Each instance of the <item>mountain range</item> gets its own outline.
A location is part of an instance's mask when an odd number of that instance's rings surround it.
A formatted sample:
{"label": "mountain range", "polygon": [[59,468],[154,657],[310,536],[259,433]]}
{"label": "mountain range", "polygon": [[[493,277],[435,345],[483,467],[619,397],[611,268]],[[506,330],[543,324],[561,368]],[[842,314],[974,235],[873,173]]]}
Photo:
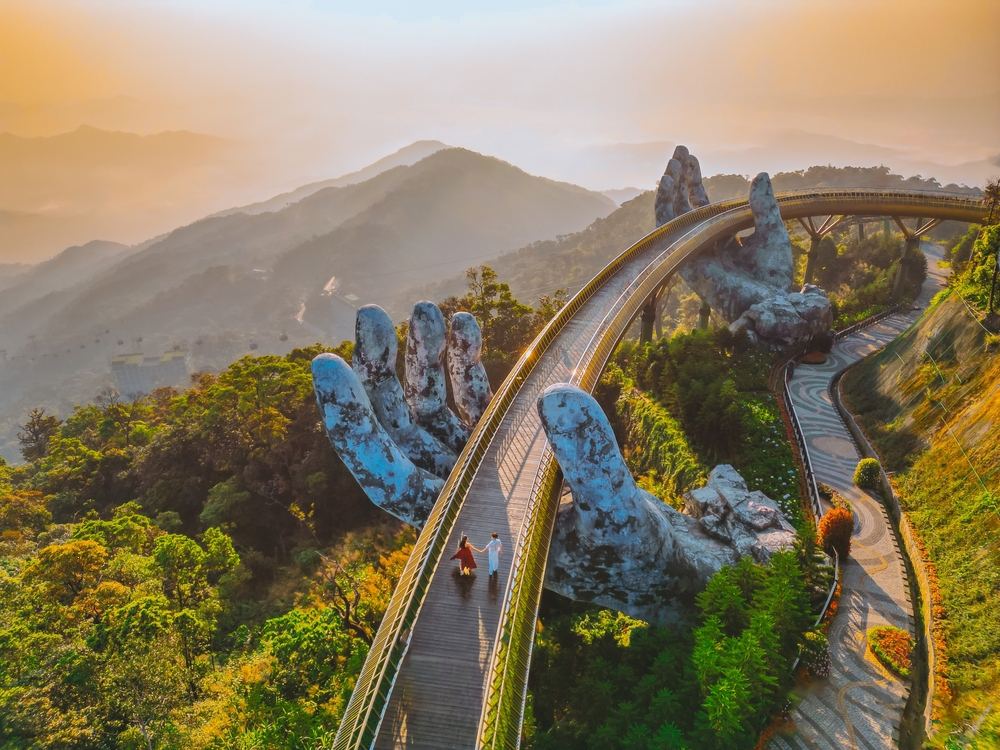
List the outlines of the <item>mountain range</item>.
{"label": "mountain range", "polygon": [[362,172],[302,189],[248,210],[213,215],[136,246],[100,241],[71,248],[21,274],[0,279],[0,345],[5,357],[0,403],[0,435],[6,457],[13,458],[11,438],[30,407],[42,404],[63,415],[73,403],[88,400],[110,377],[109,357],[138,349],[155,354],[177,346],[190,349],[195,369],[218,370],[245,352],[281,352],[317,341],[334,342],[353,337],[354,308],[370,301],[385,305],[400,319],[414,300],[399,299],[409,286],[456,274],[471,265],[538,239],[548,239],[578,231],[617,208],[612,199],[576,186],[530,175],[498,159],[432,142],[420,144]]}

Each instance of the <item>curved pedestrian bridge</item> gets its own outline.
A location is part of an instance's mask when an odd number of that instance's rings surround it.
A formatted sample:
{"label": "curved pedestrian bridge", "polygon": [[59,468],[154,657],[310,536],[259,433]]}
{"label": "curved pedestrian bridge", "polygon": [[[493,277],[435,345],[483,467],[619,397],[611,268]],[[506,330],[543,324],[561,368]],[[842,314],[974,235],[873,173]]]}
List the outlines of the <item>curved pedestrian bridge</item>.
{"label": "curved pedestrian bridge", "polygon": [[[405,567],[349,703],[334,745],[335,749],[381,748],[515,748],[519,742],[530,657],[551,532],[559,500],[558,468],[546,442],[535,406],[540,393],[552,383],[573,383],[591,392],[613,349],[643,305],[682,264],[716,242],[754,225],[746,199],[712,204],[680,216],[646,236],[611,262],[552,319],[498,390],[447,481]],[[984,201],[968,196],[933,192],[868,189],[818,189],[776,195],[783,219],[833,215],[891,216],[981,222],[987,213]],[[481,546],[495,530],[505,543],[499,573],[489,582],[483,570],[476,579],[459,578],[449,559],[463,533]]]}

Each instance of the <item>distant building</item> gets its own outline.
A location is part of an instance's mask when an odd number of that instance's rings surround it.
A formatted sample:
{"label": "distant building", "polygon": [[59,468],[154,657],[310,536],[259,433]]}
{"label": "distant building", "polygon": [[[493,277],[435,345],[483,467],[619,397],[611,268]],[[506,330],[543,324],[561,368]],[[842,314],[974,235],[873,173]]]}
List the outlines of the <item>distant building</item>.
{"label": "distant building", "polygon": [[181,385],[188,380],[190,371],[187,351],[169,351],[159,357],[145,356],[141,353],[120,355],[113,358],[111,362],[118,389],[122,394],[141,393],[147,394],[159,387]]}

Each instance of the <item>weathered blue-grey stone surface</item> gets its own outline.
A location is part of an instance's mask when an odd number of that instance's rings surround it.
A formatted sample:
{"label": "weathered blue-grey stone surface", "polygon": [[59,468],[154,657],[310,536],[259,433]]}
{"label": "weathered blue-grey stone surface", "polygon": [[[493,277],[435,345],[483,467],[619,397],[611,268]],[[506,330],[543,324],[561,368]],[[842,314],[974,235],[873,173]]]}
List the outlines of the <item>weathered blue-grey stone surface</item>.
{"label": "weathered blue-grey stone surface", "polygon": [[338,356],[324,352],[312,361],[313,382],[321,417],[332,445],[349,470],[373,502],[400,520],[421,528],[445,482],[441,479],[415,466],[380,425],[363,386],[351,366]]}
{"label": "weathered blue-grey stone surface", "polygon": [[679,145],[675,148],[672,158],[668,163],[667,170],[671,175],[676,186],[674,198],[674,215],[679,216],[690,211],[691,207],[688,195],[689,186],[687,181],[688,171],[686,164],[691,155],[684,145]]}
{"label": "weathered blue-grey stone surface", "polygon": [[659,183],[654,203],[654,208],[657,226],[661,226],[674,218],[695,208],[699,208],[710,203],[703,185],[700,164],[684,145],[677,145]]}
{"label": "weathered blue-grey stone surface", "polygon": [[698,505],[699,515],[680,513],[638,487],[619,452],[611,426],[594,398],[575,386],[560,384],[548,387],[537,403],[542,425],[572,493],[572,501],[561,504],[552,543],[546,581],[548,588],[573,599],[597,603],[645,620],[664,624],[683,621],[694,612],[694,599],[715,572],[747,555],[763,562],[774,551],[792,545],[795,533],[777,509],[777,505],[761,494],[747,492],[745,482],[729,467],[717,469],[707,487],[698,491],[705,505]]}
{"label": "weathered blue-grey stone surface", "polygon": [[799,293],[778,294],[752,306],[730,325],[732,330],[746,329],[751,339],[761,347],[776,348],[783,346],[799,347],[808,343],[818,335],[829,330],[833,323],[833,310],[826,292],[817,286],[806,284]]}
{"label": "weathered blue-grey stone surface", "polygon": [[448,338],[447,361],[455,403],[462,418],[469,427],[475,427],[492,399],[492,393],[486,372],[481,360],[483,342],[481,328],[476,318],[468,312],[458,312],[452,316]]}
{"label": "weathered blue-grey stone surface", "polygon": [[378,305],[366,305],[357,310],[355,343],[352,365],[364,388],[379,422],[396,444],[416,466],[443,478],[447,477],[456,462],[456,454],[414,422],[396,371],[398,344],[395,326],[387,313]]}
{"label": "weathered blue-grey stone surface", "polygon": [[692,154],[689,153],[684,163],[684,171],[688,194],[688,199],[691,206],[694,209],[700,208],[710,203],[707,193],[704,187],[699,160]]}
{"label": "weathered blue-grey stone surface", "polygon": [[713,309],[731,323],[733,329],[745,328],[759,345],[769,347],[797,346],[825,333],[832,322],[832,309],[825,293],[815,287],[805,288],[800,292],[790,292],[794,272],[790,238],[782,220],[768,174],[760,173],[751,181],[749,201],[756,229],[752,235],[719,243],[684,265],[679,272],[684,281]]}
{"label": "weathered blue-grey stone surface", "polygon": [[448,408],[445,363],[447,324],[441,311],[432,301],[422,301],[415,304],[409,324],[405,362],[405,398],[418,425],[458,454],[463,449],[470,435],[470,428]]}

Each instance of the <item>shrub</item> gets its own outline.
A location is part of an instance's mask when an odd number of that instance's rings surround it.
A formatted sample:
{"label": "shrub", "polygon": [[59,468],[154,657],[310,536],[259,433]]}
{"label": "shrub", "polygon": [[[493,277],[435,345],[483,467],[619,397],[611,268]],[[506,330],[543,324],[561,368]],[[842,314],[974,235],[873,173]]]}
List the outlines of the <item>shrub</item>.
{"label": "shrub", "polygon": [[829,354],[835,342],[834,337],[828,332],[826,332],[816,338],[814,345],[818,351],[825,354]]}
{"label": "shrub", "polygon": [[829,677],[831,666],[827,636],[821,631],[809,631],[804,634],[804,638],[801,655],[803,665],[812,676],[822,678]]}
{"label": "shrub", "polygon": [[850,541],[854,526],[853,514],[845,508],[833,508],[823,516],[819,524],[819,533],[822,546],[830,555],[835,549],[841,561],[847,560],[850,550]]}
{"label": "shrub", "polygon": [[910,677],[910,662],[913,645],[913,640],[907,632],[891,626],[883,626],[869,630],[867,636],[869,647],[878,660],[888,669],[901,677],[906,678]]}
{"label": "shrub", "polygon": [[880,482],[880,466],[878,461],[873,458],[864,458],[858,464],[854,474],[854,481],[857,486],[868,489],[878,489]]}

